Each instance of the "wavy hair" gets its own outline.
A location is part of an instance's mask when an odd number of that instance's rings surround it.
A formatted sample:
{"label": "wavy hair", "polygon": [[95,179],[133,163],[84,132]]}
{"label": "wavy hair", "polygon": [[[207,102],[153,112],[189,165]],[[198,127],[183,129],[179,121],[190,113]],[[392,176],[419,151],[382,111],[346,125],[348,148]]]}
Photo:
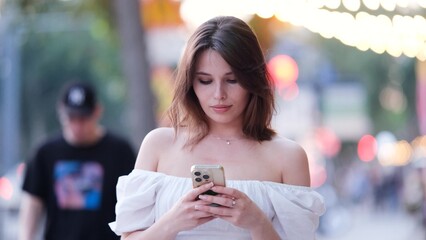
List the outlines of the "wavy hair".
{"label": "wavy hair", "polygon": [[271,127],[272,115],[275,109],[274,102],[274,91],[271,78],[268,72],[264,56],[257,38],[250,26],[240,19],[230,16],[214,17],[199,26],[188,41],[185,49],[174,75],[175,86],[173,99],[168,112],[172,125],[177,133],[183,126],[188,129],[189,135],[186,146],[192,146],[200,141],[208,134],[209,128],[207,117],[200,104],[193,89],[193,80],[195,76],[195,69],[196,63],[201,53],[208,49],[216,51],[230,66],[240,84],[249,94],[249,100],[243,115],[242,131],[246,137],[260,142],[271,139],[276,133]]}

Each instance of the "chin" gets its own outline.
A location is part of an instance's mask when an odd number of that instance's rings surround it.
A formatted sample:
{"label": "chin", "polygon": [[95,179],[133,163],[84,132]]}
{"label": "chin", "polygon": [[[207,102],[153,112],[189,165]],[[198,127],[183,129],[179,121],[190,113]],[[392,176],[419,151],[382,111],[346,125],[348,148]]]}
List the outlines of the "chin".
{"label": "chin", "polygon": [[229,118],[224,118],[216,117],[212,117],[214,118],[210,118],[210,119],[212,123],[221,124],[229,124],[235,121],[235,119]]}
{"label": "chin", "polygon": [[71,137],[68,139],[71,144],[76,145],[84,145],[89,141],[84,138],[76,136],[72,136],[74,137]]}

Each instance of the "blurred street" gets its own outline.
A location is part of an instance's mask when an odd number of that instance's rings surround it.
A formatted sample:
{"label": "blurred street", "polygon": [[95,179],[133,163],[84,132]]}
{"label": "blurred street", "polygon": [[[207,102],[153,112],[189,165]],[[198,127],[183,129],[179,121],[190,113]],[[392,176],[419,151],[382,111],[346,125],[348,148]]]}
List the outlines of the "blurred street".
{"label": "blurred street", "polygon": [[[339,225],[341,229],[335,229],[333,234],[323,235],[325,234],[318,234],[317,240],[388,240],[424,240],[424,230],[423,230],[418,217],[401,212],[383,212],[379,213],[369,209],[364,209],[356,208],[349,210],[347,215],[335,219],[338,220],[342,220]],[[4,222],[2,230],[3,234],[0,237],[1,240],[15,240],[17,236],[17,212],[13,211],[6,214],[2,214],[4,219],[2,219]],[[331,227],[337,223],[330,222],[328,227]]]}
{"label": "blurred street", "polygon": [[[424,230],[421,224],[420,216],[410,215],[403,211],[379,211],[376,209],[356,207],[356,208],[348,210],[347,214],[334,218],[341,223],[336,224],[342,228],[341,230],[335,229],[335,233],[326,235],[322,234],[318,235],[317,240],[382,240],[425,240]],[[337,223],[330,222],[329,224],[333,225]]]}
{"label": "blurred street", "polygon": [[18,236],[18,222],[19,212],[16,210],[4,210],[4,209],[0,211],[0,240],[16,240]]}
{"label": "blurred street", "polygon": [[[18,239],[19,223],[19,210],[17,209],[0,209],[0,240],[16,240]],[[41,225],[37,232],[33,238],[33,240],[42,240],[43,233],[42,230],[45,224],[45,219],[44,217],[41,221]]]}
{"label": "blurred street", "polygon": [[[67,0],[25,1],[0,0],[0,240],[17,240],[18,220],[22,190],[22,180],[25,164],[33,157],[33,151],[45,138],[61,129],[56,106],[58,94],[62,86],[70,80],[79,79],[93,83],[99,91],[104,108],[102,124],[107,128],[131,140],[137,150],[145,135],[155,127],[171,126],[165,114],[173,99],[174,74],[189,36],[199,24],[213,16],[224,15],[236,16],[249,23],[258,36],[275,89],[276,111],[270,124],[279,135],[287,137],[300,144],[306,151],[309,161],[311,184],[325,199],[326,211],[320,219],[317,240],[426,240],[426,0],[326,1],[282,1],[141,0],[118,4],[118,0],[98,4],[88,1]],[[40,229],[35,240],[42,239]]]}

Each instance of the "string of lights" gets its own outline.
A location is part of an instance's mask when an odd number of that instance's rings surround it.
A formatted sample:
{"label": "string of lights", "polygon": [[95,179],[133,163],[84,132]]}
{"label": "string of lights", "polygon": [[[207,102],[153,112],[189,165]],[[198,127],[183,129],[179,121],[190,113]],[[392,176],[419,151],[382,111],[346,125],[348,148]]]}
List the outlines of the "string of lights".
{"label": "string of lights", "polygon": [[426,11],[426,0],[268,0],[264,1],[248,0],[236,0],[232,1],[218,0],[213,4],[207,0],[184,0],[181,7],[181,14],[184,20],[195,25],[204,20],[215,15],[232,14],[243,18],[255,14],[263,18],[275,17],[279,20],[297,26],[303,27],[326,38],[336,38],[346,45],[354,47],[362,51],[371,50],[379,54],[387,53],[397,58],[402,55],[422,61],[426,60],[426,20],[424,16]]}

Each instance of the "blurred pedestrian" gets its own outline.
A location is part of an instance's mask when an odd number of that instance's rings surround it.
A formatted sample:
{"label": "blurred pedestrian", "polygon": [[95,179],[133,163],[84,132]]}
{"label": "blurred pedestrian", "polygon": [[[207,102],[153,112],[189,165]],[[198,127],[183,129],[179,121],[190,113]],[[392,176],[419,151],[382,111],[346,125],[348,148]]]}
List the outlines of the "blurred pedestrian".
{"label": "blurred pedestrian", "polygon": [[27,165],[23,186],[24,192],[20,212],[20,223],[19,240],[26,240],[34,239],[44,213],[46,213],[46,222],[43,234],[43,239],[52,240],[99,240],[120,239],[108,228],[108,223],[115,219],[114,209],[116,201],[116,195],[115,186],[119,176],[127,174],[133,169],[136,156],[134,151],[128,142],[123,138],[113,134],[101,126],[100,121],[103,109],[97,98],[94,87],[88,83],[80,82],[72,82],[65,86],[57,105],[58,116],[62,127],[62,133],[47,140],[36,150],[34,155]]}

